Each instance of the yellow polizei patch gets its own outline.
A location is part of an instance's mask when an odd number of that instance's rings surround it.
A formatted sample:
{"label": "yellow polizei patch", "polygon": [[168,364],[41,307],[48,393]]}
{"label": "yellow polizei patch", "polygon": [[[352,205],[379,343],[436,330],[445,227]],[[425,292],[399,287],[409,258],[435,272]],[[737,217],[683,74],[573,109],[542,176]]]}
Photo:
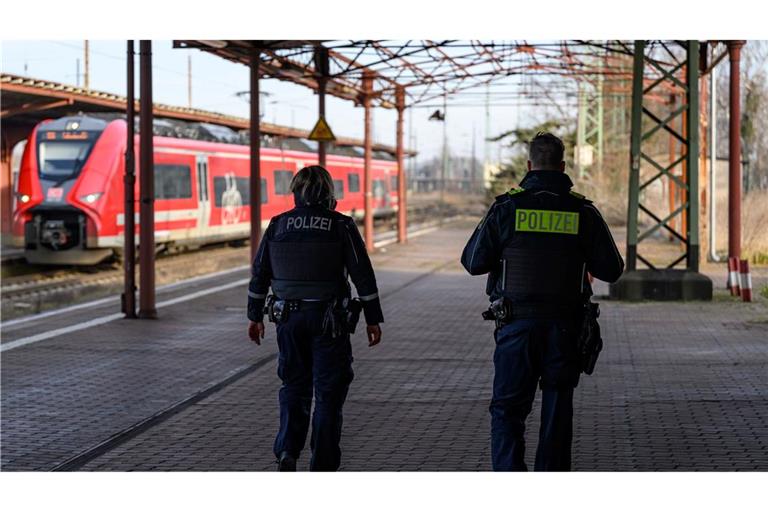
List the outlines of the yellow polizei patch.
{"label": "yellow polizei patch", "polygon": [[521,232],[533,232],[548,233],[567,234],[574,235],[578,234],[579,220],[579,213],[575,212],[529,209],[518,209],[516,212],[516,217],[515,230]]}

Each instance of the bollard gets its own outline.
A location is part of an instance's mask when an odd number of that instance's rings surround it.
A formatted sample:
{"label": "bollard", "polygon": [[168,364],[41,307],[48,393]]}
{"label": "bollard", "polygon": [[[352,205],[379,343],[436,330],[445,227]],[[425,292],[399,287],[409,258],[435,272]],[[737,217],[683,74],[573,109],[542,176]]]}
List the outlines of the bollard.
{"label": "bollard", "polygon": [[748,260],[742,259],[739,263],[740,284],[742,301],[745,302],[752,302],[752,288],[751,275],[749,271],[749,265]]}
{"label": "bollard", "polygon": [[740,295],[739,279],[738,270],[738,259],[735,257],[728,257],[728,282],[727,286],[730,290],[732,296],[736,296]]}

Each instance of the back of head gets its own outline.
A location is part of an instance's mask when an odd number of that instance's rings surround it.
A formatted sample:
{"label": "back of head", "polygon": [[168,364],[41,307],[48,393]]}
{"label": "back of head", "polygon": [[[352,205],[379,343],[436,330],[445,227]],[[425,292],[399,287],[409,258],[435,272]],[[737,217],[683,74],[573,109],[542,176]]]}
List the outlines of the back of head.
{"label": "back of head", "polygon": [[303,167],[293,178],[290,185],[290,189],[294,195],[296,204],[300,206],[312,206],[317,205],[326,207],[331,209],[335,208],[335,203],[333,181],[331,175],[324,167],[317,165]]}
{"label": "back of head", "polygon": [[561,139],[551,133],[545,132],[538,132],[534,138],[529,142],[529,158],[532,170],[561,170],[564,159],[564,145]]}

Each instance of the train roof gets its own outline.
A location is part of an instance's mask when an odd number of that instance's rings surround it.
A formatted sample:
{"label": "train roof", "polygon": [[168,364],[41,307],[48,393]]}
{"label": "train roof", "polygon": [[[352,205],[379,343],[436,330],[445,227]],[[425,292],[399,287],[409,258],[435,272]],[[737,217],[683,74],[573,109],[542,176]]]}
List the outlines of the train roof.
{"label": "train roof", "polygon": [[[190,140],[240,145],[249,145],[249,135],[248,130],[236,130],[229,127],[210,123],[194,122],[163,118],[155,118],[153,122],[153,134],[157,136]],[[67,116],[51,121],[43,126],[48,130],[64,130],[75,121],[81,130],[103,130],[109,122],[116,120],[125,120],[126,116],[118,113],[90,113],[86,115]],[[308,139],[270,135],[263,134],[261,138],[262,147],[303,152],[317,152],[317,142]],[[327,154],[332,155],[362,158],[364,155],[362,149],[351,146],[341,146],[329,142],[326,147]],[[384,160],[394,161],[395,157],[384,151],[373,150],[373,159]],[[135,122],[137,134],[139,131],[139,120],[137,115]]]}

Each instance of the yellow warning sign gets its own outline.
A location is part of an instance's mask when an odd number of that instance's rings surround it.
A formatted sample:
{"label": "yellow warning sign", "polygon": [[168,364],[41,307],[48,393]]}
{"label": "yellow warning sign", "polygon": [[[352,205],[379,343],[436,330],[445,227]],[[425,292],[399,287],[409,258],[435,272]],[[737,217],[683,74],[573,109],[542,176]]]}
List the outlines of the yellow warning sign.
{"label": "yellow warning sign", "polygon": [[309,140],[318,141],[328,142],[335,141],[336,139],[330,127],[324,118],[325,117],[320,117],[311,132],[309,136]]}

